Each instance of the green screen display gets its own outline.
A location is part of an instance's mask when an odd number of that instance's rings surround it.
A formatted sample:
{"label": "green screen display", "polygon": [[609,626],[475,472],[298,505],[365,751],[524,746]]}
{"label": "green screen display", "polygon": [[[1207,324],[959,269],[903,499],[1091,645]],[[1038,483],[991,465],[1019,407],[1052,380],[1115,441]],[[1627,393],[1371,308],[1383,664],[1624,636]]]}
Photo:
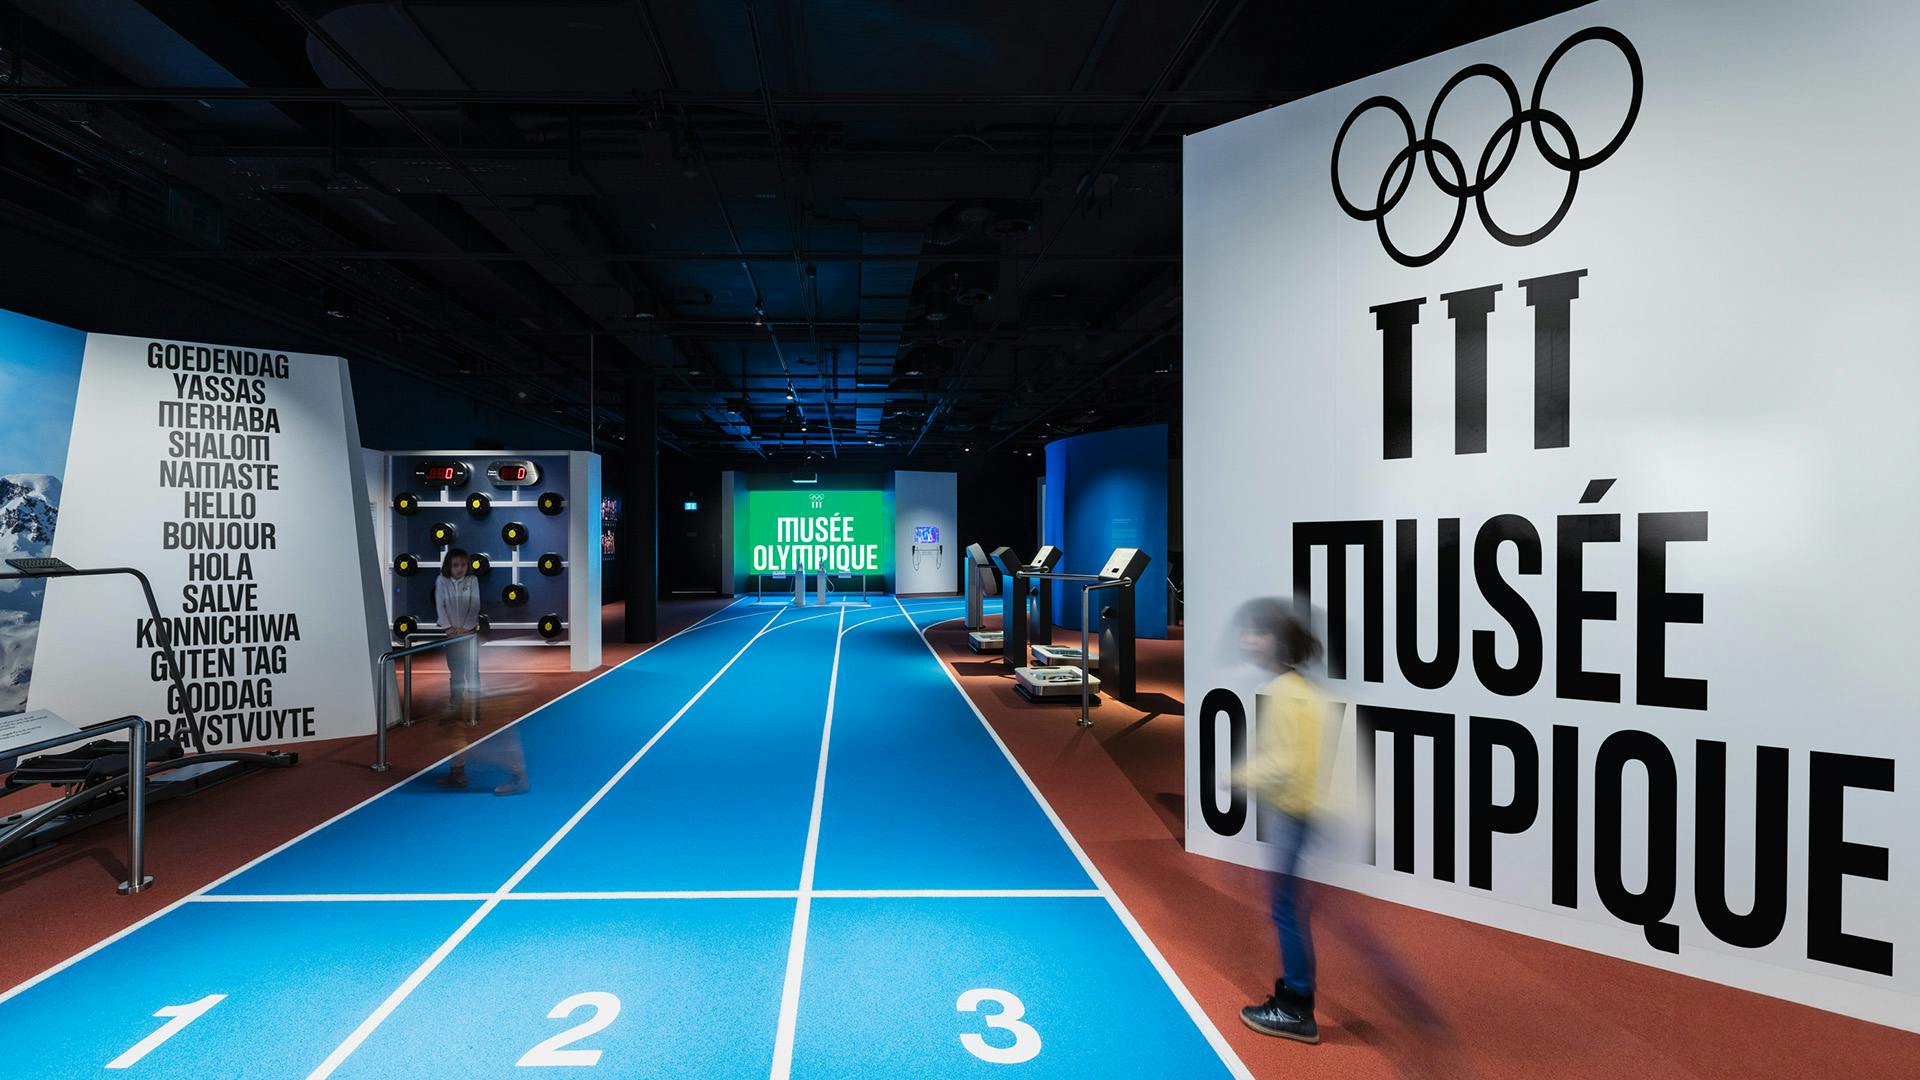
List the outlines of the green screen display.
{"label": "green screen display", "polygon": [[878,491],[808,490],[760,490],[747,493],[747,526],[739,561],[753,573],[775,573],[821,569],[837,573],[885,574],[891,566],[893,542],[891,518],[884,494]]}

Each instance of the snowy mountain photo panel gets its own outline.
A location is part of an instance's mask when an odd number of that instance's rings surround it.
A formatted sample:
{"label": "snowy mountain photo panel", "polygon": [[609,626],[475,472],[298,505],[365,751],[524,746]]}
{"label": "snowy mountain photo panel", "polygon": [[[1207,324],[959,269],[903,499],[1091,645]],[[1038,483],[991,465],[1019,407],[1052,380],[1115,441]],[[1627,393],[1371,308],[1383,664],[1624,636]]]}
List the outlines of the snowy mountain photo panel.
{"label": "snowy mountain photo panel", "polygon": [[[48,555],[52,548],[85,342],[84,332],[0,310],[0,399],[7,411],[0,423],[0,557]],[[45,590],[43,581],[0,581],[0,716],[23,709],[31,676]]]}

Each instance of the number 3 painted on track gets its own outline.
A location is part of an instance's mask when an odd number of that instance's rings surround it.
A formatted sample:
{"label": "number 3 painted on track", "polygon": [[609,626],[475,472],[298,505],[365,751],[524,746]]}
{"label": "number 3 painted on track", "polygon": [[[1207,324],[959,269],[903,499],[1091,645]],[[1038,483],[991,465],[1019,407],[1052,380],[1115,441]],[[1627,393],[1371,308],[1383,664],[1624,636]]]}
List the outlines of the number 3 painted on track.
{"label": "number 3 painted on track", "polygon": [[987,1027],[1012,1032],[1014,1043],[1007,1047],[995,1047],[979,1034],[970,1032],[961,1034],[960,1040],[965,1048],[976,1057],[989,1063],[1010,1065],[1024,1063],[1038,1056],[1042,1048],[1041,1036],[1033,1027],[1022,1021],[1024,1006],[1018,997],[1006,991],[994,989],[972,989],[961,994],[955,1007],[961,1012],[977,1012],[982,1002],[992,1002],[1000,1006],[999,1013],[984,1015]]}
{"label": "number 3 painted on track", "polygon": [[592,1008],[595,1014],[587,1020],[542,1042],[531,1049],[516,1063],[516,1067],[561,1066],[596,1066],[603,1052],[597,1049],[562,1049],[569,1045],[605,1029],[612,1024],[620,1012],[621,1006],[618,996],[605,992],[583,992],[569,997],[556,1004],[547,1016],[551,1019],[565,1019],[581,1008]]}

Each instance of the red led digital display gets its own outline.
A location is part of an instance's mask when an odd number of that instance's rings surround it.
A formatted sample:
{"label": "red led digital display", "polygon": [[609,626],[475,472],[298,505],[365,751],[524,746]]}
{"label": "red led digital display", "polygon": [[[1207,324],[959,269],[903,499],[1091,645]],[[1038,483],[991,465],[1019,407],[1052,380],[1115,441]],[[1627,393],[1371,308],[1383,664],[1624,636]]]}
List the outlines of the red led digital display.
{"label": "red led digital display", "polygon": [[415,468],[415,474],[421,484],[433,486],[458,486],[466,483],[470,475],[470,469],[465,463],[456,459],[428,459],[419,462]]}
{"label": "red led digital display", "polygon": [[517,464],[506,464],[498,467],[498,476],[500,480],[510,482],[525,481],[528,477],[528,470],[525,465]]}

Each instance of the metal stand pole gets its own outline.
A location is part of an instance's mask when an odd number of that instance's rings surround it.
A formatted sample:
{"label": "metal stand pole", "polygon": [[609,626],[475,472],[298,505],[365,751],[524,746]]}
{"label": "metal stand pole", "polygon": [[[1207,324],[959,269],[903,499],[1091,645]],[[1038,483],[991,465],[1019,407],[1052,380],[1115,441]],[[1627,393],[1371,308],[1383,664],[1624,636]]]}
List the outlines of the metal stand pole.
{"label": "metal stand pole", "polygon": [[[378,694],[376,705],[376,760],[372,767],[375,772],[388,771],[387,733],[389,717],[388,696],[392,691],[395,674],[401,674],[404,689],[402,696],[402,726],[412,723],[412,655],[433,650],[447,650],[455,646],[464,647],[470,642],[477,648],[478,640],[474,631],[432,639],[425,644],[397,647],[380,655],[376,662]],[[404,674],[388,666],[404,661]],[[454,660],[449,654],[450,694]],[[477,712],[469,722],[477,724]]]}
{"label": "metal stand pole", "polygon": [[373,771],[380,772],[388,771],[390,767],[388,752],[388,735],[389,711],[388,700],[393,688],[387,671],[385,657],[379,665],[378,698],[376,705],[376,761],[371,767]]}
{"label": "metal stand pole", "polygon": [[124,895],[138,894],[152,884],[152,878],[144,873],[144,843],[148,734],[146,722],[142,720],[129,727],[128,817],[129,829],[129,879],[118,886],[118,891]]}
{"label": "metal stand pole", "polygon": [[1082,600],[1081,651],[1080,663],[1082,692],[1081,697],[1081,714],[1077,724],[1081,727],[1091,727],[1090,712],[1090,660],[1088,631],[1090,610],[1090,594],[1093,590],[1091,586],[1083,587]]}

